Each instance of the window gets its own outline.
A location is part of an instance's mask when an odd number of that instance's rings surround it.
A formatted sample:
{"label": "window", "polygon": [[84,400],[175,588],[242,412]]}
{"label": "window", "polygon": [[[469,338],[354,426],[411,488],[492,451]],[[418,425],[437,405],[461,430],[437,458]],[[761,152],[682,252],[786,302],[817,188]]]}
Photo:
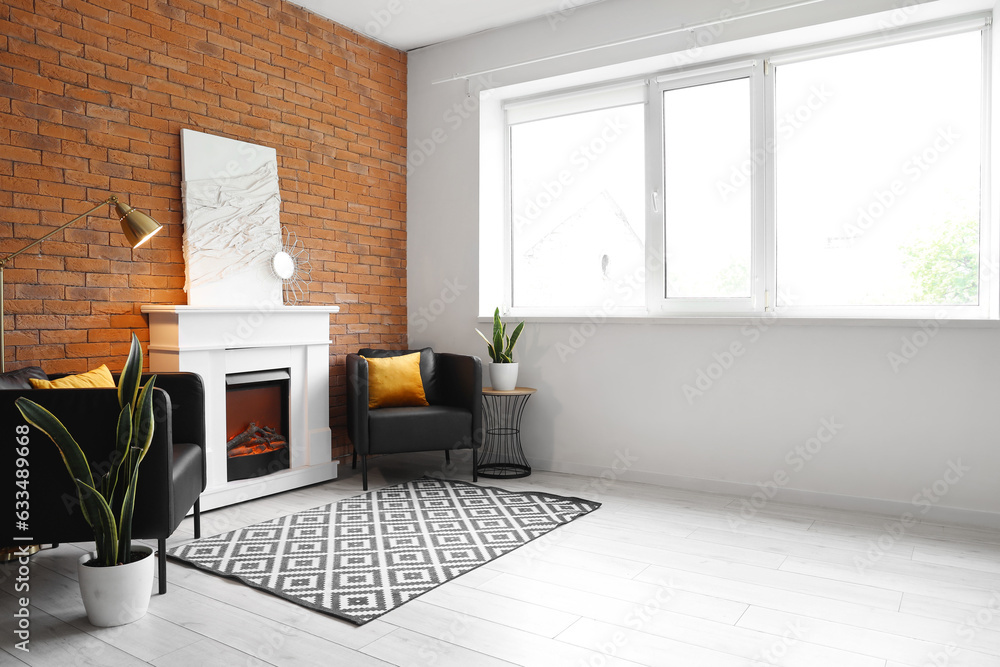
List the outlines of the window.
{"label": "window", "polygon": [[971,32],[774,66],[775,118],[786,122],[776,134],[776,183],[777,292],[790,302],[820,306],[978,306],[979,261],[982,77],[982,46],[980,32]]}
{"label": "window", "polygon": [[751,298],[752,236],[752,216],[750,178],[727,189],[719,188],[719,165],[737,165],[753,151],[749,75],[733,79],[668,88],[662,92],[663,142],[663,181],[665,256],[665,277],[664,294],[667,299],[719,298]]}
{"label": "window", "polygon": [[511,304],[517,308],[591,308],[612,297],[623,308],[644,306],[643,284],[632,277],[643,268],[645,248],[644,87],[632,86],[561,99],[557,104],[543,106],[540,110],[527,104],[508,108],[509,136],[511,231]]}
{"label": "window", "polygon": [[996,318],[995,260],[985,186],[989,181],[989,26],[985,18],[973,18],[708,66],[652,75],[644,80],[505,103],[505,301],[515,314],[642,315],[777,313],[792,316]]}

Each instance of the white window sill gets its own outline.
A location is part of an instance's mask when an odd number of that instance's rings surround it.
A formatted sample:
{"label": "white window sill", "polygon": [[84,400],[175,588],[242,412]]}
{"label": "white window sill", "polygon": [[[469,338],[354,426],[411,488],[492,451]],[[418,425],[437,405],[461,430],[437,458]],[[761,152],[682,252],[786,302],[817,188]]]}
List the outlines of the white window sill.
{"label": "white window sill", "polygon": [[[758,326],[764,323],[768,326],[824,326],[925,328],[933,324],[942,328],[1000,328],[1000,320],[986,319],[937,318],[872,318],[850,317],[815,317],[756,315],[752,316],[743,314],[736,315],[644,316],[591,316],[583,314],[551,315],[525,315],[510,314],[501,316],[504,322],[549,323],[588,323],[598,325],[625,325],[632,324],[655,325],[677,325]],[[493,319],[491,315],[478,317],[477,321],[481,323],[492,323]]]}

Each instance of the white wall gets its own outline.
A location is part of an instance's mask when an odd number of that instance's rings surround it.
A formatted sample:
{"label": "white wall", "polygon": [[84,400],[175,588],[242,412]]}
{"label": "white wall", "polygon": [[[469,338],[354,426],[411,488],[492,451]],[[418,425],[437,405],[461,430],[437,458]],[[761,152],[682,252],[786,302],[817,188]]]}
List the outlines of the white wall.
{"label": "white wall", "polygon": [[[631,462],[622,478],[748,495],[765,485],[787,500],[1000,527],[1000,430],[994,406],[1000,405],[1000,332],[996,325],[928,327],[927,323],[858,326],[846,323],[728,322],[713,323],[529,321],[516,353],[521,365],[520,384],[539,388],[525,412],[522,437],[530,463],[540,469],[606,476],[623,456]],[[615,0],[410,53],[409,74],[408,293],[411,344],[485,356],[485,347],[472,329],[479,325],[479,141],[478,98],[467,98],[465,82],[431,83],[450,76],[569,51],[717,17],[722,11],[749,12],[767,5],[723,0],[696,3],[677,0]],[[680,34],[489,74],[488,86],[500,86],[688,49],[687,35]],[[836,0],[732,24],[713,38],[718,45],[757,34],[893,9],[899,3],[886,0]],[[685,397],[684,385],[695,386],[700,372],[718,376],[701,396]],[[894,369],[888,355],[902,355],[908,340],[918,352]],[[736,341],[746,351],[729,364],[723,353]],[[795,451],[808,446],[819,450],[808,460]],[[928,488],[931,502],[912,500]],[[950,467],[961,462],[963,472],[946,474]]]}

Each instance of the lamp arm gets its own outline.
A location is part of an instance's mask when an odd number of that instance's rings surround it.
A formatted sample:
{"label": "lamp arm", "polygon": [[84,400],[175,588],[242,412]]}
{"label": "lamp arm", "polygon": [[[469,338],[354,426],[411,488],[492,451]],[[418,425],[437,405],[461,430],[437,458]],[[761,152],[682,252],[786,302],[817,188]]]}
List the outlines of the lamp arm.
{"label": "lamp arm", "polygon": [[46,240],[50,237],[93,213],[103,206],[113,204],[117,201],[117,196],[113,195],[107,199],[98,204],[91,209],[81,214],[64,224],[16,251],[0,259],[0,271],[12,259],[16,256],[28,250]]}
{"label": "lamp arm", "polygon": [[53,230],[36,240],[14,252],[0,258],[0,373],[5,372],[4,323],[4,295],[3,270],[7,263],[16,256],[37,245],[50,237],[98,210],[101,206],[113,204],[118,201],[117,196],[113,195],[86,212],[79,215],[68,222]]}

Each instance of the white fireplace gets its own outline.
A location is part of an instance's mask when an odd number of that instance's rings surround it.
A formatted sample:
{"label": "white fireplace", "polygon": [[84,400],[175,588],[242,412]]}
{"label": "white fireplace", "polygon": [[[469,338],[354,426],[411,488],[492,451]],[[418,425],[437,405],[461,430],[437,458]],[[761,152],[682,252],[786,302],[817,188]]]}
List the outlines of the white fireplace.
{"label": "white fireplace", "polygon": [[[143,305],[141,311],[149,316],[150,333],[149,360],[151,372],[189,371],[200,374],[204,380],[206,396],[207,486],[201,498],[201,509],[208,510],[336,478],[337,464],[331,457],[331,430],[329,424],[329,315],[340,311],[336,306],[273,306],[266,308],[166,305]],[[226,389],[228,375],[288,371],[288,468],[262,476],[231,481],[227,479]]]}

